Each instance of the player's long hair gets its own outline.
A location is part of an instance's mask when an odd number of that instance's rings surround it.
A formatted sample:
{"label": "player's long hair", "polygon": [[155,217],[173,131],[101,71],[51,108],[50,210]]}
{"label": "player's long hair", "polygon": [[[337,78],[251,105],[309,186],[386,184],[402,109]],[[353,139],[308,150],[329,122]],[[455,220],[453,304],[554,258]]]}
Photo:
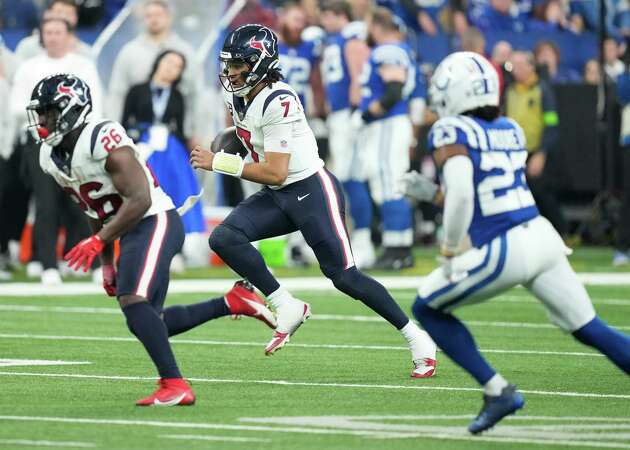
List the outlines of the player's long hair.
{"label": "player's long hair", "polygon": [[490,122],[494,120],[500,116],[500,109],[496,106],[483,106],[475,109],[463,112],[462,115],[464,115],[476,117],[486,121]]}
{"label": "player's long hair", "polygon": [[267,71],[266,78],[269,87],[272,87],[273,83],[275,83],[284,79],[284,77],[281,72],[279,68],[276,67]]}

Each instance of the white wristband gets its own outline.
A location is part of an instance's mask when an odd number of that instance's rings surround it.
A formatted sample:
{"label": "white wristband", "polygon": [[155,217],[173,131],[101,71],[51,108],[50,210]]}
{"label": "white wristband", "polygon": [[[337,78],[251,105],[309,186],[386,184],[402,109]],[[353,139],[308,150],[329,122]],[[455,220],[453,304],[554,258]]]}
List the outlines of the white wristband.
{"label": "white wristband", "polygon": [[215,154],[212,163],[212,171],[239,178],[241,176],[245,163],[242,157],[236,154],[228,154],[222,150]]}

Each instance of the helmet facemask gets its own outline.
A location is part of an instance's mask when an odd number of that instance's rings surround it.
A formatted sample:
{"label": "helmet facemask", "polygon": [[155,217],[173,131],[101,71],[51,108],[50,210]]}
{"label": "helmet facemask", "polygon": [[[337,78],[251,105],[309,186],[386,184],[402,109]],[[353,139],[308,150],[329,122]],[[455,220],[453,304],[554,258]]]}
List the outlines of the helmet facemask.
{"label": "helmet facemask", "polygon": [[[257,70],[264,58],[253,56],[249,58],[251,62],[238,58],[225,57],[224,52],[222,52],[221,59],[221,73],[219,77],[222,85],[225,90],[232,93],[238,97],[245,97],[258,83],[266,78],[266,73],[261,76],[257,74]],[[239,75],[242,86],[233,86],[229,72],[229,65],[246,65],[250,69],[241,71]]]}
{"label": "helmet facemask", "polygon": [[37,143],[45,143],[53,147],[60,144],[64,136],[83,125],[92,109],[91,101],[89,97],[89,88],[85,87],[85,93],[83,97],[78,95],[73,89],[64,89],[66,85],[59,85],[64,92],[58,91],[54,99],[34,95],[27,108],[28,128],[31,134]]}

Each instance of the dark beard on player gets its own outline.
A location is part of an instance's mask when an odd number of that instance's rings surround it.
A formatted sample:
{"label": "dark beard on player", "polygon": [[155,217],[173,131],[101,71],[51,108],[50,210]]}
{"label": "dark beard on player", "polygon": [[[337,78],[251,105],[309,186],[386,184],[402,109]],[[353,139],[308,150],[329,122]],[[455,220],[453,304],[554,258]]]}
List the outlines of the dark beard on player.
{"label": "dark beard on player", "polygon": [[283,41],[290,47],[294,47],[298,45],[302,42],[301,33],[296,33],[285,24],[281,25],[281,32]]}
{"label": "dark beard on player", "polygon": [[377,45],[375,40],[372,34],[370,33],[368,33],[366,40],[366,44],[371,48],[375,47]]}

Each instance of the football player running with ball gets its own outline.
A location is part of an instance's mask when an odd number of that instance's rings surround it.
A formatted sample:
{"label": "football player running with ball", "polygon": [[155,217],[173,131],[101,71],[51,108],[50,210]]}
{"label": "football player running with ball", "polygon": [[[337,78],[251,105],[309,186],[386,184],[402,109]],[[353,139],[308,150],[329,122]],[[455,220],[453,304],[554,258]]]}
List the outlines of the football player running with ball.
{"label": "football player running with ball", "polygon": [[511,119],[499,116],[499,85],[496,69],[483,57],[470,52],[458,52],[447,57],[436,69],[429,88],[430,103],[440,117],[429,133],[429,148],[441,172],[442,192],[430,180],[417,173],[409,173],[403,178],[406,193],[421,200],[444,199],[444,239],[441,250],[444,264],[429,275],[419,289],[413,310],[415,316],[444,352],[483,386],[484,402],[480,413],[468,428],[471,433],[479,433],[491,427],[504,417],[523,407],[523,396],[487,363],[478,350],[470,332],[453,313],[456,308],[486,300],[520,284],[541,301],[553,323],[583,343],[600,351],[622,370],[630,375],[630,338],[605,324],[596,314],[586,291],[568,262],[564,242],[548,221],[540,215],[525,178],[527,152],[523,129]]}
{"label": "football player running with ball", "polygon": [[[42,79],[34,89],[27,110],[30,129],[36,140],[41,143],[40,166],[76,201],[87,216],[94,234],[71,249],[65,257],[71,268],[87,271],[96,256],[100,255],[103,268],[103,286],[108,296],[116,296],[131,332],[140,340],[160,373],[159,387],[153,394],[136,402],[140,406],[160,405],[167,406],[194,404],[196,397],[180,373],[169,343],[169,337],[186,331],[212,319],[232,314],[253,316],[275,329],[275,318],[247,283],[239,282],[223,297],[189,305],[178,305],[163,309],[169,283],[169,269],[172,258],[181,250],[184,238],[183,224],[171,200],[162,190],[148,167],[140,158],[138,150],[121,125],[113,121],[91,118],[92,103],[89,87],[75,75],[59,74]],[[120,237],[120,254],[116,270],[114,262],[113,242]]]}
{"label": "football player running with ball", "polygon": [[414,365],[412,377],[422,378],[434,375],[436,347],[426,333],[407,317],[383,286],[356,269],[345,225],[345,203],[340,182],[323,167],[312,131],[307,124],[301,104],[295,91],[283,81],[278,68],[278,48],[276,35],[264,26],[248,24],[235,29],[226,39],[219,57],[223,65],[221,79],[224,89],[224,99],[232,116],[238,136],[249,151],[247,162],[239,155],[219,151],[216,155],[198,147],[191,152],[191,164],[195,167],[242,178],[265,185],[260,191],[240,203],[210,237],[210,246],[229,266],[259,289],[276,309],[278,325],[265,351],[268,356],[283,347],[290,337],[311,314],[309,305],[293,297],[269,272],[262,257],[250,242],[300,231],[318,259],[322,271],[340,291],[364,303],[400,331],[409,344]]}

